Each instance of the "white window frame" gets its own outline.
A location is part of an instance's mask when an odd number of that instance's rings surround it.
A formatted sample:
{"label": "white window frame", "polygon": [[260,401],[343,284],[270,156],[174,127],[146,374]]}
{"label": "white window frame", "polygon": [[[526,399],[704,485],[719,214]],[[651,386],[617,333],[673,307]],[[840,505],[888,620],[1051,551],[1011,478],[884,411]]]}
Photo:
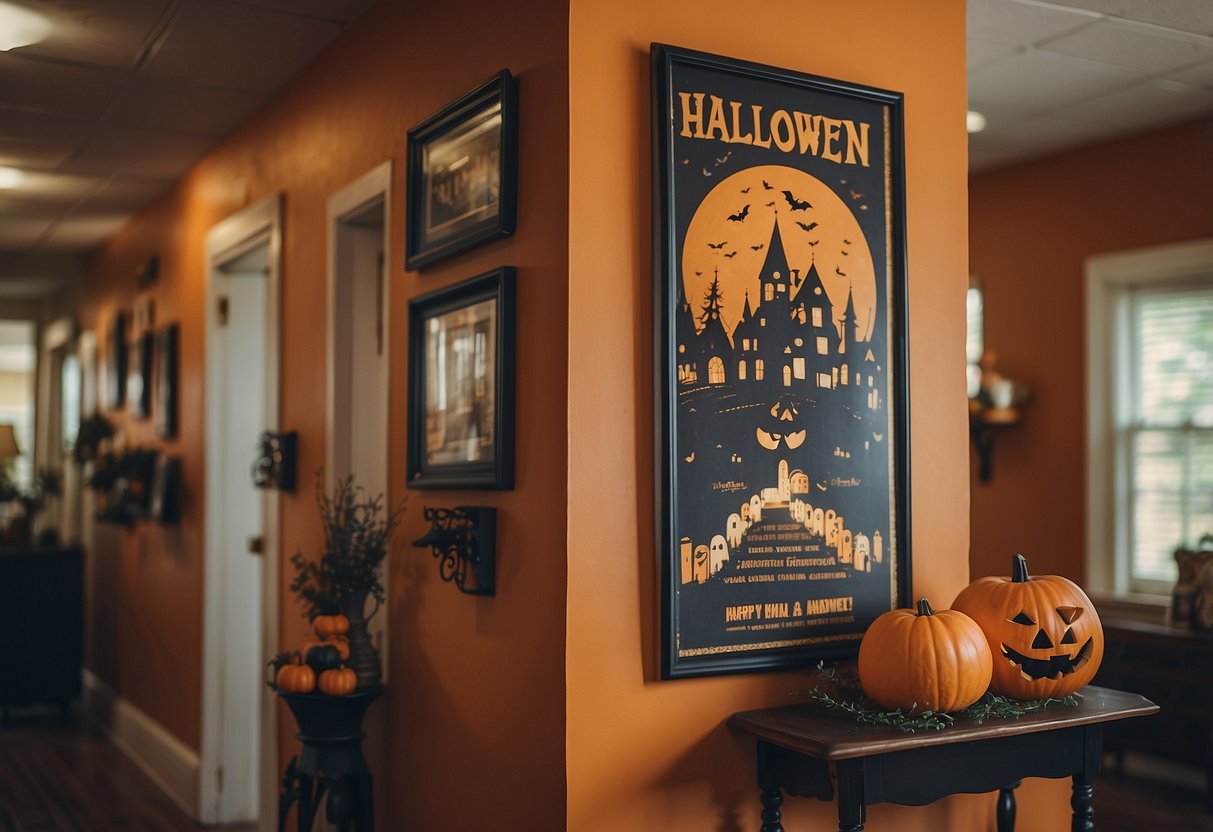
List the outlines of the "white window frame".
{"label": "white window frame", "polygon": [[[1118,512],[1116,507],[1128,505],[1131,477],[1125,464],[1127,455],[1117,452],[1116,414],[1129,407],[1130,386],[1112,375],[1116,367],[1128,367],[1130,343],[1115,334],[1129,330],[1130,288],[1158,287],[1213,274],[1213,239],[1139,249],[1092,257],[1086,261],[1086,373],[1087,391],[1086,568],[1088,588],[1098,594],[1130,595],[1130,556],[1127,512]],[[1164,582],[1138,582],[1138,590],[1148,594],[1169,595],[1171,587]]]}

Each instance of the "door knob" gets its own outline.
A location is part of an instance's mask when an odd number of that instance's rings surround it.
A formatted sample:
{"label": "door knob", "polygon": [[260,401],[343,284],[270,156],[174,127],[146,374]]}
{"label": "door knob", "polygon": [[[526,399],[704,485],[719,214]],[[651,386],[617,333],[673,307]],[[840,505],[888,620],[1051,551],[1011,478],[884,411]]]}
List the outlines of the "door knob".
{"label": "door knob", "polygon": [[261,556],[264,552],[264,537],[259,535],[257,536],[248,538],[247,543],[248,552],[254,555]]}

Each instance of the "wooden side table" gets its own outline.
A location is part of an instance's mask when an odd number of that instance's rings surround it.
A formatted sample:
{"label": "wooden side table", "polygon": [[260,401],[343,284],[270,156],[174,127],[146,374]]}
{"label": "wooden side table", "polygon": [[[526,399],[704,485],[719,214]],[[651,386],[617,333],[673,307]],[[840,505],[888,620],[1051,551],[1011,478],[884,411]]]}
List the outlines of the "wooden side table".
{"label": "wooden side table", "polygon": [[961,721],[943,730],[905,733],[895,728],[860,725],[847,715],[803,704],[738,713],[729,718],[728,726],[757,738],[757,769],[762,805],[762,832],[783,832],[780,809],[784,793],[832,801],[836,783],[840,832],[863,831],[867,806],[883,802],[920,807],[950,794],[999,791],[996,812],[999,832],[1013,832],[1015,816],[1014,788],[1026,777],[1072,778],[1073,831],[1093,830],[1092,781],[1099,771],[1104,722],[1154,714],[1159,707],[1139,695],[1090,686],[1080,691],[1078,707],[1053,706],[1015,720],[991,720],[982,725]]}

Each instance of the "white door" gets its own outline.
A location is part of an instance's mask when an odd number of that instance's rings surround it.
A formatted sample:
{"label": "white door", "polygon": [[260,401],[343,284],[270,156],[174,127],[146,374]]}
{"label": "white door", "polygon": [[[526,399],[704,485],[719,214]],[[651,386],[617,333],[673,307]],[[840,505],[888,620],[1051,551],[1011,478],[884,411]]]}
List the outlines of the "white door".
{"label": "white door", "polygon": [[204,609],[203,710],[199,813],[201,822],[226,824],[258,821],[261,830],[274,828],[277,763],[273,696],[265,685],[265,663],[278,644],[278,529],[279,499],[276,491],[254,488],[252,474],[262,432],[279,429],[280,199],[271,196],[219,224],[208,234],[207,249],[206,525]]}

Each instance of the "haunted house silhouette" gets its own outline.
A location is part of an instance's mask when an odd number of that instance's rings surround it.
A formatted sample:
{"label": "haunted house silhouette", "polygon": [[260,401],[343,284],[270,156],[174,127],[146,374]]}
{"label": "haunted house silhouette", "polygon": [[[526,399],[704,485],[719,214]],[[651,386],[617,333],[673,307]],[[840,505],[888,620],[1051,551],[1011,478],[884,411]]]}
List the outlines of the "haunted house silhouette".
{"label": "haunted house silhouette", "polygon": [[753,300],[747,291],[742,315],[730,332],[721,314],[722,294],[717,270],[698,310],[693,310],[680,283],[675,321],[678,355],[678,382],[681,393],[709,386],[730,384],[740,388],[756,384],[777,397],[781,388],[803,387],[805,380],[816,390],[849,393],[849,406],[877,410],[882,406],[876,360],[868,343],[875,328],[868,324],[868,338],[863,337],[850,289],[842,313],[838,316],[813,261],[803,279],[798,269],[790,269],[777,220],[773,227],[759,279],[759,297]]}

